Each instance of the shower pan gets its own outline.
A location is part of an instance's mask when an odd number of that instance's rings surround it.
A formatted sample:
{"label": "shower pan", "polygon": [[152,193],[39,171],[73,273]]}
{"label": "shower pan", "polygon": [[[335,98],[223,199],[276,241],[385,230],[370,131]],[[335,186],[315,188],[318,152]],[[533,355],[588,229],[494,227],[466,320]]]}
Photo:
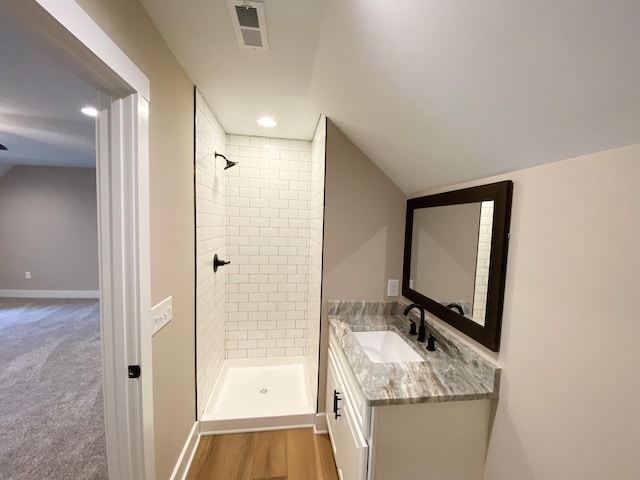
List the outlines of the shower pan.
{"label": "shower pan", "polygon": [[308,375],[304,357],[284,357],[278,358],[235,360],[226,360],[200,422],[202,432],[227,432],[313,425],[315,416],[315,400],[312,396],[309,386]]}

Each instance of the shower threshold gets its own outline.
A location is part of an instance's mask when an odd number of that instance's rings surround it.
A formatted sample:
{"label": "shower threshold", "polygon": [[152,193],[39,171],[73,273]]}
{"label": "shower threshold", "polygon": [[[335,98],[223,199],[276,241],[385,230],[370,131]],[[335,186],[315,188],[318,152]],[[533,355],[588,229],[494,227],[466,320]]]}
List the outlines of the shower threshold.
{"label": "shower threshold", "polygon": [[304,357],[287,357],[285,358],[238,359],[226,360],[201,419],[200,424],[200,433],[207,434],[267,430],[308,426],[313,425],[315,416],[315,400],[311,399],[307,369]]}

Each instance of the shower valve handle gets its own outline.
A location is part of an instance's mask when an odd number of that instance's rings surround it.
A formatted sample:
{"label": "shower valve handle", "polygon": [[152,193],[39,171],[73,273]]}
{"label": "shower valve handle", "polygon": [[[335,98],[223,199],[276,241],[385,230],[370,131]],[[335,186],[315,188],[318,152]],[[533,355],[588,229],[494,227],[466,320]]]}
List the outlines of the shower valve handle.
{"label": "shower valve handle", "polygon": [[214,272],[217,272],[218,267],[220,267],[232,263],[229,261],[220,260],[217,254],[214,255],[213,268]]}

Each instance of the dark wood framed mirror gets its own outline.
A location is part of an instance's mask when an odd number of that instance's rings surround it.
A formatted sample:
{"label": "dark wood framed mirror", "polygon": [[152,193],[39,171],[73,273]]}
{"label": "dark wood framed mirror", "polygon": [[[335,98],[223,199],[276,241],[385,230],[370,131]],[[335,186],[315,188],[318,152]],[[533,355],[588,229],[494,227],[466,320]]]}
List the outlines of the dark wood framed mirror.
{"label": "dark wood framed mirror", "polygon": [[424,306],[428,311],[493,351],[499,352],[513,186],[511,180],[411,199],[407,201],[402,293],[404,297]]}

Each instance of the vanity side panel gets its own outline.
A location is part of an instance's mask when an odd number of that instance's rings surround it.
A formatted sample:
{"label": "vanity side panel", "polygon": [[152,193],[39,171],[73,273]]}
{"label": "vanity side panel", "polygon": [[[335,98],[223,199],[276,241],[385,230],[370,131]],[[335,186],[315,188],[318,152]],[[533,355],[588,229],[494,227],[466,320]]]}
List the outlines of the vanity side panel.
{"label": "vanity side panel", "polygon": [[372,432],[369,440],[370,450],[370,480],[382,480],[396,478],[407,480],[435,479],[440,480],[482,480],[483,476],[489,427],[489,419],[491,399],[467,401],[373,407]]}

